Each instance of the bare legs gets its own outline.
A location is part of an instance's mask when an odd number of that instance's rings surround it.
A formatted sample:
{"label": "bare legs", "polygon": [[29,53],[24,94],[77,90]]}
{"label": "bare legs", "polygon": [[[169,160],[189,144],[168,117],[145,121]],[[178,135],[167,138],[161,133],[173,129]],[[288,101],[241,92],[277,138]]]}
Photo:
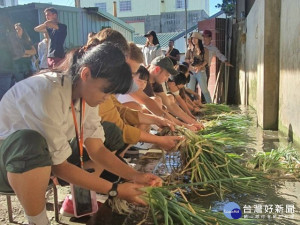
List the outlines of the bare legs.
{"label": "bare legs", "polygon": [[45,167],[39,167],[23,173],[13,173],[7,172],[8,179],[10,184],[17,196],[25,211],[26,215],[31,216],[35,216],[39,214],[44,210],[45,206],[45,195],[48,185],[50,177],[51,166],[47,166]]}

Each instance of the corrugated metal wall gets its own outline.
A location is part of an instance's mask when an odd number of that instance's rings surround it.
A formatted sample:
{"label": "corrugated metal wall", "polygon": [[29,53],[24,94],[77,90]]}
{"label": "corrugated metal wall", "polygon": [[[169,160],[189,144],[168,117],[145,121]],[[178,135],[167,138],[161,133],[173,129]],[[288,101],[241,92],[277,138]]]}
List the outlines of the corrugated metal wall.
{"label": "corrugated metal wall", "polygon": [[125,27],[120,26],[117,24],[113,22],[111,22],[111,28],[117,30],[125,37],[127,41],[133,41],[133,35],[135,33],[130,31],[130,30],[123,28]]}
{"label": "corrugated metal wall", "polygon": [[[91,13],[87,13],[86,10],[73,7],[55,6],[59,13],[59,22],[66,24],[68,28],[68,32],[65,43],[65,47],[68,49],[79,46],[85,44],[87,40],[87,36],[89,32],[96,32],[100,30],[104,27],[109,27],[111,23],[108,19],[103,18],[99,15]],[[44,22],[45,20],[44,12],[45,6],[40,5],[36,4],[38,11],[40,23]]]}

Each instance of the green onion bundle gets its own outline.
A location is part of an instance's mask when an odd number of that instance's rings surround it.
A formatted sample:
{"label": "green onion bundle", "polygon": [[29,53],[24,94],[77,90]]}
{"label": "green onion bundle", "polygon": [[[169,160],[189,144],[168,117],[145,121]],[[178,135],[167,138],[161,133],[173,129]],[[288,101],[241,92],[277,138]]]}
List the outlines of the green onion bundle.
{"label": "green onion bundle", "polygon": [[[179,127],[178,130],[186,137],[185,143],[180,147],[181,159],[181,169],[179,175],[189,174],[191,183],[206,182],[212,180],[222,180],[222,182],[216,183],[208,183],[200,188],[192,188],[195,192],[199,194],[209,191],[209,194],[217,194],[222,200],[224,192],[230,192],[233,190],[242,193],[252,192],[257,193],[261,193],[261,184],[257,179],[252,181],[242,180],[233,180],[233,178],[250,177],[254,177],[255,175],[227,154],[226,154],[221,146],[215,145],[208,141],[202,136],[198,134],[198,135],[186,129]],[[257,172],[256,177],[260,178]]]}
{"label": "green onion bundle", "polygon": [[175,224],[181,225],[220,224],[226,225],[243,224],[248,224],[249,220],[239,219],[238,221],[230,220],[225,217],[223,213],[213,212],[198,205],[190,203],[187,201],[183,193],[180,189],[174,190],[180,193],[181,197],[179,197],[172,192],[167,189],[170,187],[148,187],[143,189],[145,192],[144,197],[145,201],[149,204],[150,209],[153,219],[155,225],[162,224],[168,225]]}
{"label": "green onion bundle", "polygon": [[257,153],[255,157],[250,162],[254,168],[258,168],[258,169],[263,171],[264,172],[274,172],[274,170],[282,170],[289,173],[292,173],[299,176],[300,174],[300,154],[290,145],[285,147],[281,147],[277,149],[273,149],[269,152],[261,152]]}
{"label": "green onion bundle", "polygon": [[235,111],[227,105],[219,104],[205,104],[203,108],[202,107],[200,111],[201,119],[207,120],[211,120],[217,118],[219,114],[226,113],[231,113]]}
{"label": "green onion bundle", "polygon": [[243,146],[247,143],[253,141],[248,132],[252,122],[249,116],[238,114],[220,114],[216,119],[209,121],[205,123],[205,129],[198,132],[201,135],[206,139],[214,144],[223,145],[229,145],[233,147],[238,147]]}

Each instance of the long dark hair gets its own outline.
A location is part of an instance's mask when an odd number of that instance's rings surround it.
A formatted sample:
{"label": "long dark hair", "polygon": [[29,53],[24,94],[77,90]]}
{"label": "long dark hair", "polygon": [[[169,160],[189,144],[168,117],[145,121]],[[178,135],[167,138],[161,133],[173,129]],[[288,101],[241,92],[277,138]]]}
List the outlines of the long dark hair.
{"label": "long dark hair", "polygon": [[153,44],[155,45],[159,44],[159,41],[157,37],[156,33],[154,33],[153,38]]}
{"label": "long dark hair", "polygon": [[[153,37],[153,45],[159,45],[160,44],[156,34],[153,30],[151,34]],[[149,47],[147,46],[149,46],[149,42],[147,39],[145,46]]]}
{"label": "long dark hair", "polygon": [[198,39],[198,45],[201,51],[201,55],[204,55],[205,52],[203,44],[201,39]]}
{"label": "long dark hair", "polygon": [[22,34],[21,39],[27,43],[27,44],[31,44],[32,46],[32,42],[31,39],[26,31],[22,26],[21,23],[17,23],[13,26],[15,27],[17,26],[21,28],[22,30]]}
{"label": "long dark hair", "polygon": [[66,58],[63,63],[53,70],[52,71],[72,76],[73,82],[74,84],[79,80],[80,74],[82,67],[88,67],[90,70],[93,78],[102,78],[107,80],[110,85],[103,91],[106,93],[119,93],[123,94],[127,92],[133,83],[131,70],[129,66],[125,61],[125,57],[121,50],[112,43],[106,42],[96,46],[88,47],[84,50],[81,48],[73,50],[66,55]]}

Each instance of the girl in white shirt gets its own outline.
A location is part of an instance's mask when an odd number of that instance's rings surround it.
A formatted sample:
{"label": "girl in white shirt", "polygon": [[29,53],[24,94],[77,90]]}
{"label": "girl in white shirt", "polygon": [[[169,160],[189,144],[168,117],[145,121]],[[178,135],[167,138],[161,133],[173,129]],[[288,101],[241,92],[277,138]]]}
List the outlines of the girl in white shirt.
{"label": "girl in white shirt", "polygon": [[158,39],[156,33],[153,31],[149,31],[148,33],[143,36],[147,38],[147,40],[145,45],[142,49],[142,50],[144,57],[145,64],[146,66],[150,65],[153,59],[159,56],[163,55]]}
{"label": "girl in white shirt", "polygon": [[[47,225],[49,221],[46,214],[45,201],[44,197],[51,173],[64,180],[87,189],[106,194],[112,187],[111,183],[96,176],[68,162],[67,158],[73,153],[68,141],[75,136],[74,119],[72,114],[71,105],[75,108],[75,117],[78,123],[83,125],[84,145],[91,160],[90,163],[97,172],[97,165],[121,177],[136,182],[119,184],[117,188],[119,197],[136,203],[145,204],[138,196],[142,193],[138,189],[145,185],[161,185],[161,179],[151,174],[139,173],[122,162],[109,150],[103,146],[104,137],[97,106],[102,102],[112,93],[125,93],[129,88],[132,82],[131,71],[125,61],[125,57],[119,49],[108,43],[99,45],[88,50],[81,49],[72,51],[61,66],[54,71],[39,74],[19,82],[6,93],[0,103],[0,191],[14,191],[23,207],[30,224]],[[83,108],[85,104],[85,113],[81,112],[81,101]],[[81,114],[85,114],[81,120]]]}

